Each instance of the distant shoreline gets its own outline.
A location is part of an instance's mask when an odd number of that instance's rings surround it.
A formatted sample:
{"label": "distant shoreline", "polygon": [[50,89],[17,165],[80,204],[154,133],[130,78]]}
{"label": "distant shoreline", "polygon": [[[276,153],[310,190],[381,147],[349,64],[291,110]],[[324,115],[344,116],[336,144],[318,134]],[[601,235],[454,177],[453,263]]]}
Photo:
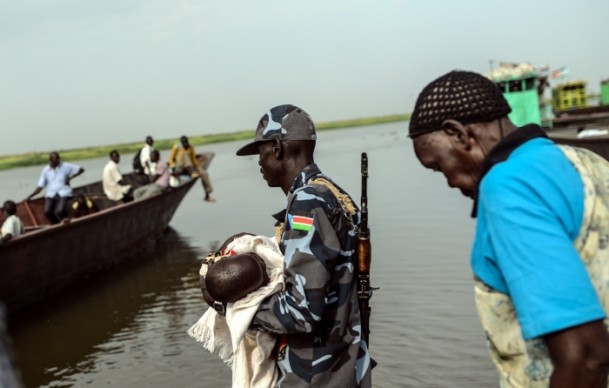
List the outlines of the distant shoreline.
{"label": "distant shoreline", "polygon": [[[134,154],[143,146],[143,139],[137,142],[71,149],[58,151],[63,161],[92,159],[107,156],[111,150],[116,149],[123,155]],[[325,122],[315,124],[318,131],[382,124],[409,120],[411,114],[395,114],[384,116]],[[48,155],[50,151],[41,151],[10,155],[0,156],[0,171],[14,168],[48,164]],[[226,142],[231,141],[252,139],[254,134],[252,130],[246,130],[227,133],[196,136],[189,136],[189,141],[193,146]],[[155,139],[155,148],[159,150],[169,150],[178,139],[171,139]]]}

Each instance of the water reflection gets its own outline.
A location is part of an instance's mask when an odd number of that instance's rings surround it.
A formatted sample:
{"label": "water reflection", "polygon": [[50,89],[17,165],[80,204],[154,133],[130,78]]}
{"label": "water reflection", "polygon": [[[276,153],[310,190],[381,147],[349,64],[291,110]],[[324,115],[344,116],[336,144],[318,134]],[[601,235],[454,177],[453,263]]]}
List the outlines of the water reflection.
{"label": "water reflection", "polygon": [[[90,386],[155,387],[230,386],[230,370],[185,333],[204,311],[197,283],[198,259],[226,237],[240,231],[272,235],[273,213],[279,210],[286,198],[280,190],[269,188],[261,178],[255,157],[238,158],[234,156],[238,143],[213,144],[216,156],[210,170],[219,202],[212,205],[202,201],[203,192],[199,184],[184,199],[170,224],[176,229],[134,261],[32,308],[10,322],[24,378],[28,387]],[[315,158],[321,169],[357,198],[360,184],[360,151],[367,151],[370,160],[368,193],[373,248],[372,279],[374,285],[382,287],[372,300],[371,353],[379,363],[373,374],[374,387],[497,387],[497,376],[487,354],[484,335],[475,312],[468,255],[475,223],[468,217],[471,203],[449,189],[441,176],[427,172],[420,166],[404,133],[403,123],[339,131],[320,132]],[[0,171],[0,194],[9,197],[3,188],[21,188],[27,196],[41,169]],[[96,162],[103,168],[104,160],[92,160],[88,171],[94,176]],[[29,185],[19,185],[24,179]]]}
{"label": "water reflection", "polygon": [[[152,358],[162,358],[182,353],[182,343],[194,349],[192,342],[185,341],[186,314],[192,321],[192,312],[201,308],[201,297],[196,293],[197,271],[202,252],[192,247],[174,230],[170,228],[162,239],[150,245],[131,260],[54,296],[41,304],[20,312],[10,320],[11,333],[16,343],[17,362],[21,370],[25,384],[29,387],[46,386],[60,387],[78,385],[87,381],[103,379],[125,382],[130,379],[141,380],[130,368],[144,363],[154,373],[155,366],[164,364]],[[122,379],[114,373],[126,374]]]}

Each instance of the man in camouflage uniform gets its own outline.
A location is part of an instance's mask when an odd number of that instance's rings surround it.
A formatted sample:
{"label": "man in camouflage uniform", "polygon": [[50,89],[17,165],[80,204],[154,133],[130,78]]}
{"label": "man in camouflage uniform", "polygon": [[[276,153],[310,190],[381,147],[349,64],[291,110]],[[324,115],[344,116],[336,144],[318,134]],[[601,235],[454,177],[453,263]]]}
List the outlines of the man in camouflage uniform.
{"label": "man in camouflage uniform", "polygon": [[277,387],[370,387],[371,360],[362,334],[356,286],[356,249],[359,212],[348,195],[320,171],[313,159],[316,136],[314,124],[306,112],[294,105],[282,105],[273,108],[262,117],[258,124],[255,140],[237,151],[238,156],[259,154],[259,163],[263,177],[270,187],[280,187],[287,196],[286,208],[275,215],[278,241],[285,258],[285,290],[270,297],[262,303],[252,322],[252,327],[277,334],[279,338],[276,351],[277,364],[281,374]]}

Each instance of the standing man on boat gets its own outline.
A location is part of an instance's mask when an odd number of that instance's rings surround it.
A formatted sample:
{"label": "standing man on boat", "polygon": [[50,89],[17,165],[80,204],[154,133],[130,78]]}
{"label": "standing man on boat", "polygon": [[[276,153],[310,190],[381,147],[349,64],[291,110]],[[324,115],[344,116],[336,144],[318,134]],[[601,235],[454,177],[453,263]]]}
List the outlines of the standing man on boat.
{"label": "standing man on boat", "polygon": [[49,155],[49,165],[43,169],[37,187],[25,200],[28,201],[46,187],[45,203],[44,214],[51,224],[56,224],[69,217],[68,208],[68,204],[72,199],[72,189],[70,185],[70,181],[84,172],[83,168],[77,165],[60,161],[60,156],[58,152],[51,152]]}
{"label": "standing man on boat", "polygon": [[431,82],[419,95],[410,122],[409,131],[417,157],[424,167],[444,174],[448,184],[474,200],[472,216],[477,218],[476,232],[471,257],[471,264],[475,280],[475,297],[480,318],[488,339],[491,356],[500,373],[501,387],[606,387],[609,367],[609,339],[607,315],[609,306],[609,163],[591,151],[554,144],[537,124],[516,128],[507,116],[511,109],[496,85],[480,74],[464,71],[452,71]]}
{"label": "standing man on boat", "polygon": [[280,374],[278,387],[371,387],[371,360],[362,334],[356,286],[356,254],[357,238],[356,233],[360,218],[359,211],[350,196],[320,171],[313,158],[316,136],[314,123],[305,111],[293,105],[281,105],[273,108],[263,115],[257,126],[255,140],[237,151],[237,155],[259,155],[260,172],[269,186],[281,188],[287,198],[285,209],[276,214],[276,234],[281,252],[285,257],[285,288],[262,302],[252,321],[252,327],[278,335],[275,355]]}
{"label": "standing man on boat", "polygon": [[209,178],[209,175],[203,167],[197,157],[194,148],[189,143],[187,136],[182,136],[180,139],[180,144],[174,144],[169,157],[169,164],[174,174],[178,175],[186,173],[188,174],[197,173],[201,178],[201,180],[205,194],[204,201],[211,202],[215,202],[215,199],[211,195],[213,188]]}
{"label": "standing man on boat", "polygon": [[146,137],[144,146],[141,150],[139,156],[141,165],[143,169],[144,174],[150,177],[154,176],[156,172],[156,165],[152,164],[154,163],[151,159],[151,154],[154,149],[153,147],[154,143],[153,137],[149,135]]}
{"label": "standing man on boat", "polygon": [[128,202],[133,199],[132,196],[132,186],[128,184],[124,184],[123,177],[119,170],[120,155],[117,150],[112,150],[109,155],[110,159],[104,168],[102,176],[103,191],[110,200]]}

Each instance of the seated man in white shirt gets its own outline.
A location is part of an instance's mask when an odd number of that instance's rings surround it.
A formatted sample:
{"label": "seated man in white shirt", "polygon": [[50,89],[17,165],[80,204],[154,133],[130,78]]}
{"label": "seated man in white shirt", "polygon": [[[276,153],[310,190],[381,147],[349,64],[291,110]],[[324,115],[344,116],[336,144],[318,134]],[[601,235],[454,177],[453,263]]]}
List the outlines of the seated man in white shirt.
{"label": "seated man in white shirt", "polygon": [[24,233],[24,226],[22,222],[16,214],[16,206],[15,202],[11,200],[7,200],[4,204],[2,209],[5,215],[5,220],[1,227],[0,238],[0,245],[7,241]]}
{"label": "seated man in white shirt", "polygon": [[120,160],[120,156],[117,150],[112,150],[110,153],[110,159],[104,168],[102,177],[103,189],[105,194],[110,200],[128,202],[132,200],[132,185],[124,184],[123,177],[119,171],[118,164]]}

